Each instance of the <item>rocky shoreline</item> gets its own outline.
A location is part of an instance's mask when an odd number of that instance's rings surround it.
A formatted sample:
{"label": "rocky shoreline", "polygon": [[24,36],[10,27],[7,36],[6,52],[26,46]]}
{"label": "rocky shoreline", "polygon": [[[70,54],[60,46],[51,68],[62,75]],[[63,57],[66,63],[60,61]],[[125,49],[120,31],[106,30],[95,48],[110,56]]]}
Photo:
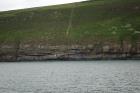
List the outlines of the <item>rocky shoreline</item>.
{"label": "rocky shoreline", "polygon": [[99,47],[91,45],[83,46],[79,45],[65,46],[64,45],[58,46],[48,46],[28,47],[25,44],[23,47],[23,45],[19,47],[21,48],[16,48],[7,46],[1,47],[0,58],[0,62],[8,62],[25,61],[39,61],[56,60],[68,60],[66,61],[75,60],[110,60],[140,60],[140,52],[139,50],[131,52],[130,49],[125,47],[125,48],[122,53],[119,48],[120,47],[116,48],[112,46],[105,45],[101,47]]}

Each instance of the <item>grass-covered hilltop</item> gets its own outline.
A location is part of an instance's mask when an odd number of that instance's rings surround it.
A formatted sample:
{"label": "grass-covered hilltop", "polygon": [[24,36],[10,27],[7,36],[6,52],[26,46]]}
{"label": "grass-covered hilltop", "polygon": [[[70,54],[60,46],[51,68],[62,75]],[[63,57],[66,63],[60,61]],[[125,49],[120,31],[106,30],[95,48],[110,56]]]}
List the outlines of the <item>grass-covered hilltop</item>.
{"label": "grass-covered hilltop", "polygon": [[126,59],[130,58],[139,59],[140,57],[140,0],[91,0],[89,1],[52,6],[43,7],[26,9],[9,11],[4,12],[0,12],[0,61],[10,61],[37,60],[60,59],[64,60],[79,59]]}

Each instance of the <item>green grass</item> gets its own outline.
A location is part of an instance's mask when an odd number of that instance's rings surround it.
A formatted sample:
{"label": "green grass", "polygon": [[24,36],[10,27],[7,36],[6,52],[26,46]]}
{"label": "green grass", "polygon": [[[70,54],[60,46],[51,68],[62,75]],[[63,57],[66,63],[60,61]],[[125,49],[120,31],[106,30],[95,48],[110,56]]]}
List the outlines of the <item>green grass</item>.
{"label": "green grass", "polygon": [[[140,31],[140,0],[91,0],[91,1],[76,3],[60,5],[55,6],[51,6],[36,8],[17,10],[12,11],[0,12],[0,42],[3,43],[3,42],[10,43],[15,41],[16,40],[20,40],[26,43],[30,42],[31,43],[38,43],[43,42],[47,44],[52,44],[56,45],[61,44],[91,44],[93,43],[102,41],[103,42],[107,42],[112,41],[117,42],[121,40],[125,40],[134,42],[139,41],[140,41],[140,35],[135,35],[134,32],[136,31]],[[74,14],[72,18],[72,27],[70,28],[69,35],[66,35],[66,30],[67,30],[71,12],[72,8],[74,8]]]}

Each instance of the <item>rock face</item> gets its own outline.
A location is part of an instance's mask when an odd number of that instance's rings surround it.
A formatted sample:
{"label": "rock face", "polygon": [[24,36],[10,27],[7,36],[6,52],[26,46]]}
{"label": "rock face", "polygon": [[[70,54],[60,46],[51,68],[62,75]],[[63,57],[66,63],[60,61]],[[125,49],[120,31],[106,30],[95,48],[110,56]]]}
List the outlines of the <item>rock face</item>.
{"label": "rock face", "polygon": [[104,44],[84,45],[68,45],[70,46],[64,45],[54,46],[50,45],[46,46],[41,45],[35,46],[34,47],[30,45],[26,44],[18,46],[5,45],[1,46],[0,55],[0,61],[37,61],[54,60],[101,60],[118,59],[140,59],[140,44],[137,44],[137,45],[136,49],[133,49],[131,45],[124,45],[123,50],[122,49],[119,45],[115,44]]}

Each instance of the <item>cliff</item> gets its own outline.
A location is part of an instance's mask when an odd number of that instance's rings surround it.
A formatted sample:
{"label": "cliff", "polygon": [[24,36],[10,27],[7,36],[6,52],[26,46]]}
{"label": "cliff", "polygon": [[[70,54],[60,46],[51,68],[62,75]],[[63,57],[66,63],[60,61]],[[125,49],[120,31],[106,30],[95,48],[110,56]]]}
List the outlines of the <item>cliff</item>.
{"label": "cliff", "polygon": [[0,12],[0,61],[16,61],[33,60],[31,61],[38,60],[76,60],[87,59],[85,60],[92,59],[140,59],[140,1],[138,0],[90,0],[90,1],[75,3],[61,5],[42,7],[27,9],[8,11],[4,12]]}

